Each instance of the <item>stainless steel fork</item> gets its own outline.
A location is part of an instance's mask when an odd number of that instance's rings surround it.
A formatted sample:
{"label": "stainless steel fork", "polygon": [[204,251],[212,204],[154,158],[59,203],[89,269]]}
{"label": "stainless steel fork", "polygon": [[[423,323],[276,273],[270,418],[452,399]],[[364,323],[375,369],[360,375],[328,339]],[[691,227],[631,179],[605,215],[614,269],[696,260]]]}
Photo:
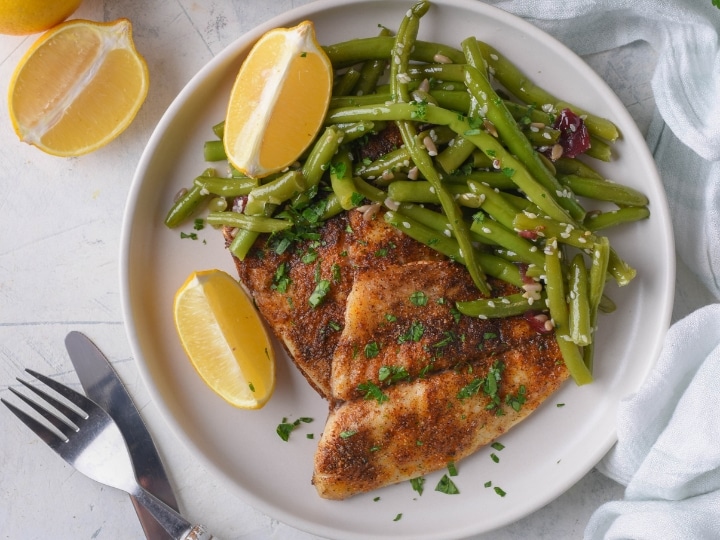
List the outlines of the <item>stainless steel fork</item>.
{"label": "stainless steel fork", "polygon": [[31,369],[26,371],[75,405],[76,410],[33,385],[19,378],[17,380],[46,402],[42,403],[29,398],[14,388],[9,389],[53,426],[54,430],[36,418],[4,399],[0,399],[16,416],[69,464],[91,479],[131,494],[154,515],[157,520],[172,537],[179,540],[209,540],[213,538],[202,525],[193,525],[172,509],[141,487],[137,482],[125,441],[119,429],[109,414],[85,396]]}

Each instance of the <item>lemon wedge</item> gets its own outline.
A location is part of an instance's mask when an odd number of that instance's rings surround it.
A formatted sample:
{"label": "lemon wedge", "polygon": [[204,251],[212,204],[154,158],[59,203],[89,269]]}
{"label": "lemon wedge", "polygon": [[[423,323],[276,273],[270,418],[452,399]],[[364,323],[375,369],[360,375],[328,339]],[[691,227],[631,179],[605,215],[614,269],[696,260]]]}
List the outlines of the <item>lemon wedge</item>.
{"label": "lemon wedge", "polygon": [[231,92],[224,129],[224,145],[230,164],[250,177],[263,177],[283,169],[296,161],[313,140],[321,127],[329,104],[332,88],[333,75],[330,60],[317,42],[313,25],[309,20],[291,28],[276,28],[264,34],[253,47],[241,66]]}
{"label": "lemon wedge", "polygon": [[77,156],[91,152],[110,142],[129,126],[145,99],[148,91],[149,77],[146,63],[136,50],[132,41],[131,24],[126,18],[108,23],[101,23],[83,20],[72,20],[58,25],[41,36],[24,55],[12,76],[9,89],[9,111],[12,124],[19,138],[50,154],[60,156]]}
{"label": "lemon wedge", "polygon": [[77,10],[83,0],[57,0],[49,2],[45,0],[1,0],[0,5],[0,34],[19,35],[30,34],[46,30],[60,23]]}
{"label": "lemon wedge", "polygon": [[209,270],[192,273],[176,293],[174,303],[174,319],[176,328],[184,349],[194,367],[204,382],[223,399],[238,408],[249,409],[260,409],[271,397],[275,384],[275,357],[267,332],[254,305],[239,283],[227,273],[219,270]]}

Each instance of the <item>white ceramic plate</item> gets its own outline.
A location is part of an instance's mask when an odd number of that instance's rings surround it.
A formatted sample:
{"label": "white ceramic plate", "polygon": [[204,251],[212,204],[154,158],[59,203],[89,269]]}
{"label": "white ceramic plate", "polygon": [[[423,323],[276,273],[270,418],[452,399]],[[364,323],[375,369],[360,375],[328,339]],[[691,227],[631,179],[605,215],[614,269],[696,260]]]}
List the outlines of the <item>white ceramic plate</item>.
{"label": "white ceramic plate", "polygon": [[[133,352],[146,383],[168,422],[194,453],[245,500],[268,515],[299,528],[330,538],[454,538],[491,530],[521,518],[554,499],[585,475],[615,442],[615,411],[620,399],[636,390],[656,359],[670,316],[674,278],[672,235],[663,189],[649,151],[627,111],[599,77],[564,46],[524,21],[474,0],[437,0],[421,24],[420,38],[456,45],[464,38],[474,34],[500,49],[538,83],[568,101],[616,121],[625,137],[616,146],[618,161],[599,167],[606,176],[641,189],[650,197],[651,219],[612,233],[612,243],[638,271],[639,277],[622,291],[609,289],[619,308],[614,315],[601,318],[594,385],[578,388],[569,382],[525,422],[503,437],[499,464],[490,459],[490,449],[483,449],[459,465],[460,474],[454,479],[461,493],[452,497],[433,490],[443,472],[428,475],[424,494],[418,497],[407,482],[342,502],[320,500],[310,482],[314,449],[324,424],[327,407],[283,356],[279,362],[279,380],[273,400],[261,411],[240,411],[229,406],[204,386],[183,354],[173,326],[171,308],[174,293],[191,271],[216,267],[234,274],[234,267],[218,233],[210,228],[199,232],[200,241],[181,240],[179,231],[166,230],[162,220],[176,192],[204,169],[202,143],[212,137],[211,126],[223,118],[230,87],[247,47],[272,26],[289,26],[308,18],[315,22],[320,43],[328,44],[356,37],[375,36],[378,23],[395,29],[413,1],[331,1],[311,4],[274,19],[237,40],[196,75],[170,107],[156,129],[139,163],[127,207],[122,240],[121,275],[124,314]],[[274,431],[284,417],[293,420],[302,416],[316,419],[293,433],[286,443]],[[504,498],[484,486],[488,480],[508,493]]]}

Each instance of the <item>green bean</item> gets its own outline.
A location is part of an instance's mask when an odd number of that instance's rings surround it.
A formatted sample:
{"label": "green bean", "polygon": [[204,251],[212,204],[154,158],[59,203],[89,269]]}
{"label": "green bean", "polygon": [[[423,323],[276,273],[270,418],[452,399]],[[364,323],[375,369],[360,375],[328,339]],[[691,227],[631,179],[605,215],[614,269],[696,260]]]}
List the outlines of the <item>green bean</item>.
{"label": "green bean", "polygon": [[[492,123],[510,152],[525,166],[530,174],[547,190],[553,194],[562,192],[561,184],[548,170],[538,156],[528,139],[524,135],[512,115],[485,76],[477,69],[471,65],[465,65],[465,83],[470,92],[486,111],[486,118]],[[585,212],[571,193],[557,199],[559,204],[576,220],[580,221],[584,218]],[[468,58],[473,56],[472,51],[477,48],[477,41],[474,37],[463,41],[463,49],[467,51]]]}
{"label": "green bean", "polygon": [[590,135],[590,146],[584,153],[586,156],[606,162],[610,162],[613,158],[612,151],[612,147],[608,143],[597,137]]}
{"label": "green bean", "polygon": [[585,123],[591,134],[612,142],[619,138],[619,133],[615,125],[610,121],[591,114],[575,106],[559,100],[526,77],[518,68],[491,46],[478,40],[478,45],[494,76],[508,91],[527,104],[541,107],[545,105],[552,105],[555,109],[570,108],[576,113],[585,117]]}
{"label": "green bean", "polygon": [[291,170],[272,181],[257,187],[249,193],[245,211],[248,215],[261,215],[266,204],[271,204],[276,205],[288,200],[296,195],[305,191],[308,187],[306,179],[300,170]]}
{"label": "green bean", "polygon": [[[426,181],[394,181],[388,184],[388,195],[390,199],[399,202],[427,203],[436,204],[440,204],[440,198],[434,185]],[[448,194],[454,198],[458,205],[473,208],[479,208],[483,203],[482,198],[474,193],[466,186],[459,184],[445,184],[443,188]]]}
{"label": "green bean", "polygon": [[247,229],[237,229],[237,230],[233,239],[228,247],[229,251],[237,258],[242,261],[243,261],[254,244],[261,234],[255,231],[251,231]]}
{"label": "green bean", "polygon": [[355,170],[355,174],[365,179],[372,179],[379,178],[386,174],[400,170],[408,170],[411,164],[409,151],[405,146],[391,151],[385,154],[373,162],[366,165],[361,165]]}
{"label": "green bean", "polygon": [[[343,132],[334,126],[328,126],[315,143],[302,167],[302,173],[306,181],[308,188],[318,185],[330,161],[337,151],[340,143],[343,137]],[[364,120],[360,119],[357,122]]]}
{"label": "green bean", "polygon": [[[391,57],[391,52],[395,43],[395,38],[391,36],[376,36],[378,37],[359,38],[323,47],[331,62],[335,68],[345,67],[369,60],[386,60]],[[411,53],[411,60],[429,63],[437,61],[438,55],[445,57],[456,63],[464,63],[464,57],[459,50],[442,44],[417,40]]]}
{"label": "green bean", "polygon": [[584,250],[590,248],[597,241],[597,237],[591,232],[567,223],[561,223],[549,218],[541,217],[529,212],[521,212],[516,215],[513,222],[515,230],[536,234],[537,236],[546,238],[555,237],[557,241]]}
{"label": "green bean", "polygon": [[[183,191],[176,199],[166,216],[164,222],[167,227],[174,228],[192,216],[200,209],[201,205],[207,201],[209,193],[194,183],[191,188]],[[207,168],[199,178],[199,179],[211,177],[215,175],[215,170],[212,168]]]}
{"label": "green bean", "polygon": [[437,157],[435,161],[440,168],[447,174],[449,174],[458,169],[472,154],[476,148],[472,142],[458,135],[452,145],[448,145]]}
{"label": "green bean", "polygon": [[[419,104],[395,103],[381,106],[347,108],[329,111],[326,121],[330,123],[340,123],[362,119],[424,121],[433,124],[447,125],[457,133],[472,141],[477,147],[500,164],[503,171],[511,177],[518,188],[546,214],[561,222],[571,223],[575,221],[558,202],[555,197],[532,177],[524,166],[496,139],[487,133],[471,127],[468,120],[455,112],[439,107],[418,107]],[[412,160],[419,166],[418,160]],[[423,168],[419,167],[424,174]]]}
{"label": "green bean", "polygon": [[336,215],[341,214],[344,210],[337,195],[334,193],[330,193],[326,198],[324,202],[324,211],[320,217],[320,221],[325,221]]}
{"label": "green bean", "polygon": [[224,136],[224,132],[225,122],[224,120],[212,126],[212,130],[213,132],[217,137],[217,138],[222,140]]}
{"label": "green bean", "polygon": [[561,183],[571,188],[577,195],[597,200],[612,202],[621,206],[646,206],[649,202],[648,198],[642,193],[630,187],[605,180],[601,180],[573,175],[560,176]]}
{"label": "green bean", "polygon": [[480,216],[484,218],[485,214],[480,212],[475,215],[471,227],[471,231],[483,239],[488,240],[505,248],[517,254],[523,262],[542,265],[544,261],[544,257],[537,247],[530,242],[520,237],[513,231],[506,228],[499,223],[491,219],[481,219]]}
{"label": "green bean", "polygon": [[650,216],[650,212],[647,207],[627,207],[614,210],[596,213],[589,213],[583,224],[585,228],[593,232],[626,223],[634,222],[648,218]]}
{"label": "green bean", "polygon": [[551,146],[559,142],[560,136],[560,131],[551,127],[545,126],[541,128],[537,126],[530,126],[522,128],[522,132],[533,147],[540,148],[544,146]]}
{"label": "green bean", "polygon": [[[608,266],[610,250],[610,245],[607,237],[600,237],[593,247],[591,263],[589,274],[588,294],[589,304],[590,325],[593,333],[595,332],[597,324],[597,317],[601,307],[604,298],[604,290]],[[587,345],[583,350],[583,356],[584,362],[591,372],[593,368],[594,358],[594,347],[595,341],[593,338],[593,342]]]}
{"label": "green bean", "polygon": [[210,212],[206,218],[206,222],[211,225],[234,227],[260,233],[276,233],[294,226],[292,222],[288,220],[278,219],[262,216],[256,216],[230,211],[223,211],[219,212]]}
{"label": "green bean", "polygon": [[493,189],[506,190],[511,190],[515,189],[515,185],[509,177],[503,173],[498,171],[476,171],[474,170],[466,174],[458,172],[444,177],[443,181],[447,183],[458,183],[465,184],[469,181],[475,181]]}
{"label": "green bean", "polygon": [[345,210],[349,210],[359,205],[359,195],[356,190],[353,180],[352,173],[352,164],[347,152],[341,150],[333,159],[330,169],[330,178],[333,191],[337,196],[341,206]]}
{"label": "green bean", "polygon": [[342,130],[343,134],[342,139],[342,143],[346,144],[369,134],[378,129],[380,123],[377,123],[369,121],[363,121],[350,124],[338,126],[338,128]]}
{"label": "green bean", "polygon": [[630,283],[635,278],[637,271],[621,258],[617,252],[611,247],[609,252],[608,271],[610,275],[614,278],[618,286],[624,286]]}
{"label": "green bean", "polygon": [[533,308],[523,293],[516,293],[505,296],[457,302],[456,307],[461,314],[484,319],[497,318],[504,318],[513,316],[522,315]]}
{"label": "green bean", "polygon": [[569,303],[568,307],[569,317],[569,332],[571,339],[576,345],[583,346],[589,345],[592,341],[592,328],[588,287],[588,276],[583,256],[582,254],[578,253],[573,258],[570,265],[568,275]]}
{"label": "green bean", "polygon": [[431,90],[431,95],[436,101],[438,106],[451,110],[461,112],[464,114],[469,110],[472,103],[472,100],[469,94],[464,89],[461,91]]}
{"label": "green bean", "polygon": [[464,81],[464,65],[461,63],[443,63],[441,64],[413,64],[408,67],[406,73],[410,78],[420,80],[433,78],[439,80],[455,82],[460,83]]}
{"label": "green bean", "polygon": [[516,209],[509,205],[508,203],[499,192],[492,188],[476,181],[469,180],[467,183],[472,192],[482,197],[483,201],[481,206],[483,210],[508,229],[513,230],[515,217],[517,213]]}
{"label": "green bean", "polygon": [[[461,210],[452,196],[446,191],[426,149],[417,143],[415,129],[411,121],[416,119],[400,119],[397,123],[405,145],[409,150],[411,158],[422,174],[433,186],[438,196],[440,204],[451,225],[466,267],[477,288],[485,294],[490,294],[490,289],[471,242],[468,227],[462,217]],[[400,25],[393,48],[392,55],[393,60],[390,65],[390,81],[391,89],[396,101],[407,102],[409,98],[407,83],[401,76],[409,73],[408,64],[411,52],[414,48],[420,19],[427,11],[431,5],[426,1],[419,1],[407,12]],[[428,109],[437,109],[437,107],[424,107]]]}
{"label": "green bean", "polygon": [[354,177],[354,182],[357,189],[360,194],[364,196],[371,201],[380,203],[384,202],[387,198],[386,192],[366,182],[360,177]]}
{"label": "green bean", "polygon": [[330,109],[351,107],[377,105],[384,104],[391,101],[391,95],[388,93],[375,93],[375,94],[344,96],[332,96],[330,102]]}
{"label": "green bean", "polygon": [[603,176],[598,173],[588,165],[578,159],[562,157],[554,162],[558,174],[563,175],[573,175],[601,180],[604,180]]}
{"label": "green bean", "polygon": [[546,287],[547,303],[555,329],[557,343],[569,372],[578,386],[592,382],[592,375],[585,364],[578,346],[572,342],[569,330],[569,320],[568,307],[565,300],[565,287],[560,252],[554,239],[549,239],[545,252]]}
{"label": "green bean", "polygon": [[200,176],[194,179],[194,185],[199,187],[205,192],[224,197],[229,197],[240,196],[249,194],[252,189],[258,187],[259,181],[250,177],[238,178],[231,178],[209,177]]}
{"label": "green bean", "polygon": [[223,140],[211,140],[204,143],[204,157],[205,161],[212,162],[221,161],[227,159],[227,156],[223,144]]}
{"label": "green bean", "polygon": [[352,93],[353,89],[360,80],[361,74],[358,70],[351,66],[343,75],[339,77],[333,88],[333,96],[346,96]]}

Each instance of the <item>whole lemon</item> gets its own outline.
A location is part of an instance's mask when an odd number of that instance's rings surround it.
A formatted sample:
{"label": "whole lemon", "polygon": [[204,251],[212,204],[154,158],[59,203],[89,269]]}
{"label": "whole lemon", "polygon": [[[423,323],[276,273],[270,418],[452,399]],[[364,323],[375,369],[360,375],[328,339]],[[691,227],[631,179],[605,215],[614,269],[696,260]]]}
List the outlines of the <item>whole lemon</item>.
{"label": "whole lemon", "polygon": [[21,35],[36,33],[46,30],[60,23],[76,11],[83,0],[0,0],[0,34]]}

